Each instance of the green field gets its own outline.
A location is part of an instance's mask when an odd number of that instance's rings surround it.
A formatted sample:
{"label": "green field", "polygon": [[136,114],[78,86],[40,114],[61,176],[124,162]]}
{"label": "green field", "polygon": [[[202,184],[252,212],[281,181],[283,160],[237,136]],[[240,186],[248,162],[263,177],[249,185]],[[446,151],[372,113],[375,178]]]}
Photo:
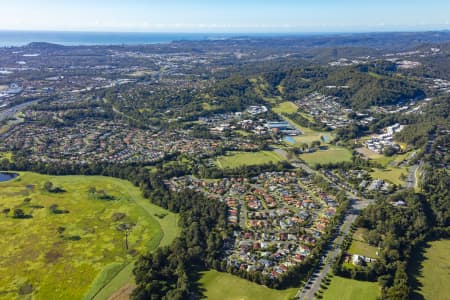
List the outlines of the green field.
{"label": "green field", "polygon": [[199,283],[205,297],[210,300],[258,300],[262,299],[279,300],[287,300],[292,298],[299,289],[275,290],[245,280],[227,273],[223,273],[212,270],[211,271],[203,272]]}
{"label": "green field", "polygon": [[[11,209],[9,213],[1,213],[0,219],[2,258],[0,262],[0,299],[8,299],[17,298],[19,294],[27,298],[32,295],[33,299],[81,299],[88,293],[92,297],[114,278],[122,270],[133,262],[136,254],[154,249],[161,244],[169,244],[178,233],[177,216],[151,204],[141,196],[140,190],[128,182],[112,178],[95,176],[48,176],[31,173],[21,173],[20,177],[8,182],[0,183],[0,210]],[[104,191],[113,200],[102,200],[88,193],[89,187],[94,187],[99,191]],[[50,193],[43,189],[45,181],[49,181],[66,191],[61,193]],[[121,223],[130,226],[127,251],[125,244],[125,233],[117,228]],[[21,209],[32,218],[21,219],[13,218],[13,209]],[[125,278],[112,288],[120,288],[123,283],[129,282],[133,278]],[[49,208],[55,203],[63,213],[56,213]],[[168,214],[161,219],[154,214]]]}
{"label": "green field", "polygon": [[374,167],[373,172],[370,173],[373,179],[381,179],[386,180],[394,184],[401,185],[405,182],[400,179],[401,174],[407,175],[408,173],[406,169],[404,168],[391,167],[384,169],[379,169],[375,168]]}
{"label": "green field", "polygon": [[323,293],[323,299],[326,300],[358,300],[362,299],[367,300],[375,300],[380,294],[380,290],[377,283],[373,282],[358,281],[337,276],[334,276],[331,281],[330,285],[328,287]]}
{"label": "green field", "polygon": [[321,150],[311,153],[300,154],[300,158],[310,165],[322,164],[331,163],[336,163],[340,162],[351,161],[352,153],[348,150],[344,148],[334,147],[329,147],[329,150]]}
{"label": "green field", "polygon": [[437,241],[429,242],[420,258],[416,255],[414,256],[415,260],[414,266],[417,270],[413,275],[414,279],[418,281],[419,285],[414,290],[412,299],[419,299],[432,300],[437,299],[446,300],[450,299],[450,284],[449,286],[450,278],[450,262],[449,258],[450,248],[450,240],[441,240]]}
{"label": "green field", "polygon": [[296,113],[298,109],[297,105],[296,105],[292,102],[288,101],[280,103],[277,107],[272,108],[273,111],[278,114],[286,113],[290,114],[292,113]]}
{"label": "green field", "polygon": [[367,229],[360,228],[359,227],[353,235],[352,243],[348,251],[351,254],[357,254],[373,258],[377,258],[377,254],[375,253],[379,250],[375,247],[370,245],[366,242],[364,240],[363,236]]}
{"label": "green field", "polygon": [[227,155],[219,157],[216,161],[216,164],[221,168],[233,168],[240,167],[246,165],[257,165],[266,164],[270,162],[276,163],[284,160],[285,159],[274,151],[260,151],[258,152],[229,152]]}

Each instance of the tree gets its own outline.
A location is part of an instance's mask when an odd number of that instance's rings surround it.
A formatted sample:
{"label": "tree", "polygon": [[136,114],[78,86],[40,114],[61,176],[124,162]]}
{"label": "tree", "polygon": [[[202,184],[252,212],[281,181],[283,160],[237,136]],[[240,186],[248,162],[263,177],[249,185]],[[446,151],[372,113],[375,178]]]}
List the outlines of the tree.
{"label": "tree", "polygon": [[44,183],[44,189],[48,192],[52,192],[53,190],[53,183],[49,181],[48,181]]}
{"label": "tree", "polygon": [[7,216],[11,210],[10,208],[6,208],[2,210],[3,214],[5,214],[5,217],[7,217]]}
{"label": "tree", "polygon": [[14,218],[21,219],[25,218],[26,217],[25,213],[22,209],[16,208],[14,211]]}
{"label": "tree", "polygon": [[384,155],[389,157],[394,155],[398,153],[399,149],[398,147],[392,146],[388,146],[383,149],[383,153]]}

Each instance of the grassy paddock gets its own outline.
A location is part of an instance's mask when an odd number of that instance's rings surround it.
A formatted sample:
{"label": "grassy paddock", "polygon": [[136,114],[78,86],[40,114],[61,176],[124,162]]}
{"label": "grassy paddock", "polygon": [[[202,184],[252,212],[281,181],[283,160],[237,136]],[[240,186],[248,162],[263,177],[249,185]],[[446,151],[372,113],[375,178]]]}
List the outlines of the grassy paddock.
{"label": "grassy paddock", "polygon": [[274,290],[248,281],[227,273],[223,273],[212,270],[211,271],[203,272],[199,282],[200,288],[204,290],[204,296],[210,300],[258,300],[262,299],[281,300],[288,300],[295,296],[298,289],[278,290]]}
{"label": "grassy paddock", "polygon": [[274,151],[259,151],[257,152],[231,152],[227,154],[229,155],[218,157],[216,164],[221,168],[233,168],[240,167],[246,165],[257,165],[266,164],[270,162],[276,163],[284,160],[285,159]]}
{"label": "grassy paddock", "polygon": [[380,290],[377,283],[373,282],[358,281],[337,276],[334,276],[331,281],[329,287],[324,291],[323,296],[323,300],[357,300],[361,299],[368,300],[375,300],[380,294]]}
{"label": "grassy paddock", "polygon": [[[82,299],[87,293],[96,294],[98,290],[117,275],[121,268],[134,260],[133,253],[141,253],[155,248],[160,244],[168,244],[178,233],[175,215],[151,204],[141,196],[140,190],[129,182],[117,179],[97,176],[48,176],[31,173],[20,173],[19,177],[12,181],[0,183],[0,210],[11,209],[9,213],[0,213],[0,225],[3,235],[0,245],[2,252],[0,284],[0,299],[18,298],[20,292],[36,299]],[[115,199],[111,201],[97,199],[89,195],[88,191],[91,186],[103,191]],[[46,181],[51,181],[56,186],[64,189],[65,193],[50,193],[44,190],[43,186]],[[117,229],[123,223],[132,225],[128,239],[129,249],[125,248],[125,234]],[[13,218],[13,212],[18,207],[33,218],[19,219]],[[49,208],[54,204],[67,213],[54,214]],[[164,219],[155,218],[154,214],[167,213]],[[118,213],[126,215],[117,219]]]}

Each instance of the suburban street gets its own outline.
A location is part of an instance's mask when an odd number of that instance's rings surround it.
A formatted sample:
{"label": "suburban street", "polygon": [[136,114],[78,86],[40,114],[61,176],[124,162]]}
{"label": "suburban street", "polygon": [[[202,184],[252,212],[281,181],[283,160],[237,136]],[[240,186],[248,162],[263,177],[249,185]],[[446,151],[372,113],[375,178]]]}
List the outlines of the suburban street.
{"label": "suburban street", "polygon": [[415,187],[417,183],[416,177],[416,173],[419,167],[419,165],[414,165],[410,167],[409,170],[407,177],[405,181],[405,187],[408,188],[415,188]]}

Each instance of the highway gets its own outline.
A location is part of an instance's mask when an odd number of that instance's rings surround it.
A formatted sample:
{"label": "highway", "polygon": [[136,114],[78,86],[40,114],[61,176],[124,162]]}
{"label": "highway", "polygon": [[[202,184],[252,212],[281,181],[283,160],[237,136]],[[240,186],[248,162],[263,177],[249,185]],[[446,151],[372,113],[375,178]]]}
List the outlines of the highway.
{"label": "highway", "polygon": [[4,121],[11,118],[15,118],[16,114],[21,111],[27,107],[32,105],[38,102],[40,100],[34,100],[32,101],[27,102],[11,107],[6,109],[0,112],[0,122]]}

